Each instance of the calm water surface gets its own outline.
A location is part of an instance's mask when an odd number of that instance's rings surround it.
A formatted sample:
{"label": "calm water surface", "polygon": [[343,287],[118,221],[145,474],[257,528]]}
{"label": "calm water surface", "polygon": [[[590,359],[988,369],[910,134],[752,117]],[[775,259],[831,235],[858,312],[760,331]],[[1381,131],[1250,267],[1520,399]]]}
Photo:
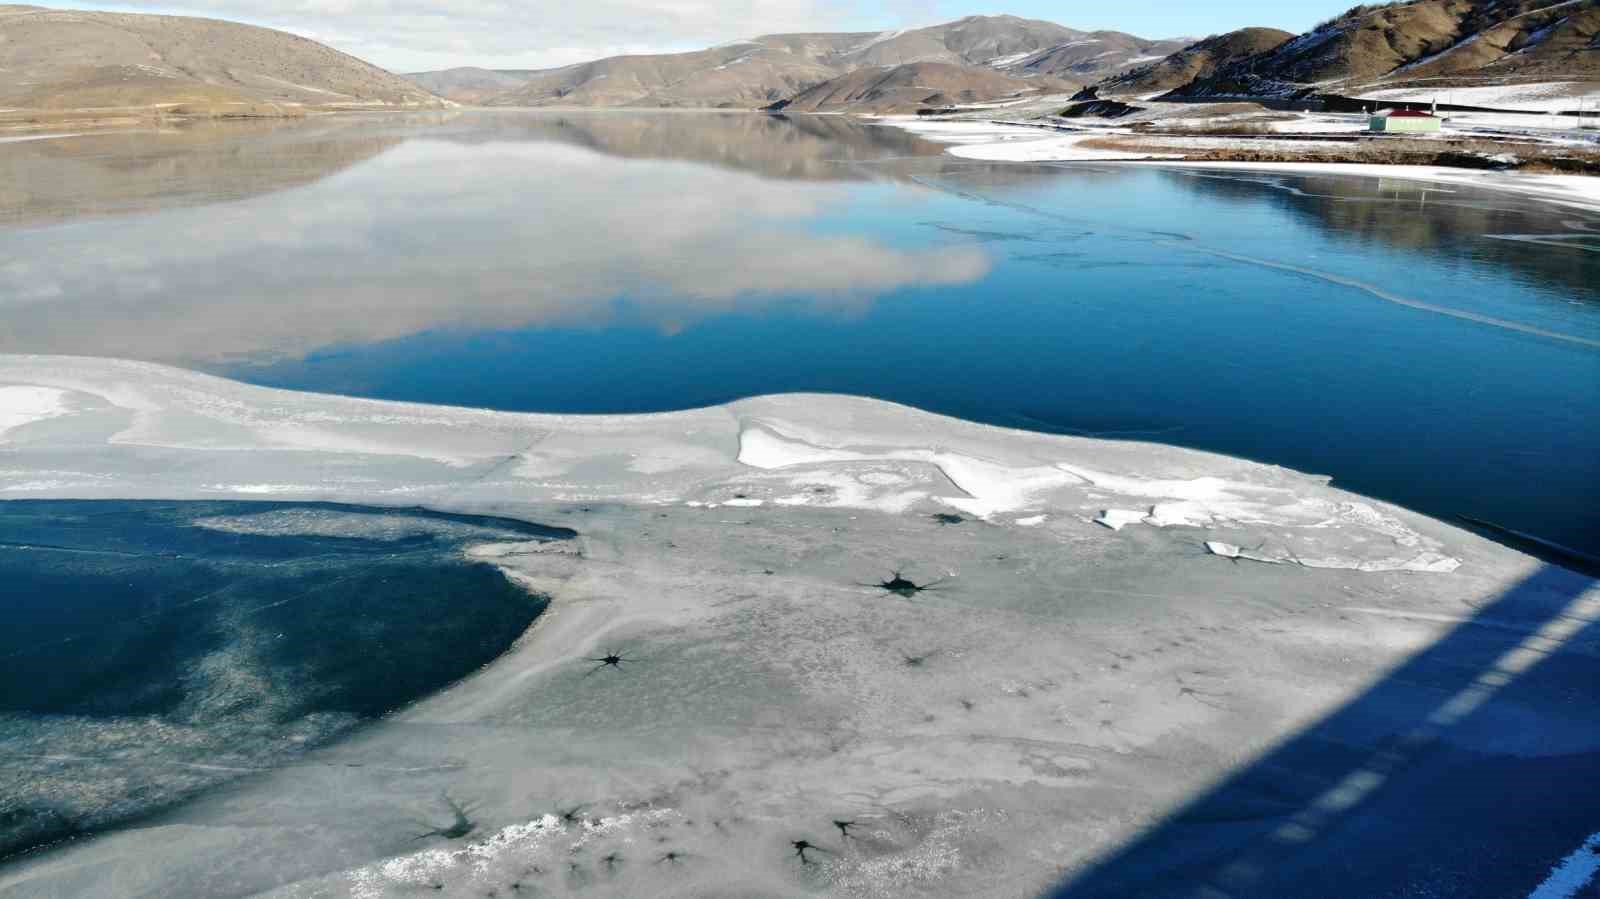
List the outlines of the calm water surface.
{"label": "calm water surface", "polygon": [[1493,193],[1372,179],[1102,166],[1000,166],[963,162],[894,129],[836,119],[733,114],[508,112],[221,127],[18,143],[0,147],[0,351],[77,353],[159,360],[273,386],[515,410],[607,413],[678,409],[785,390],[869,395],[976,420],[1038,430],[1155,440],[1235,454],[1334,477],[1336,484],[1444,517],[1465,513],[1600,554],[1600,217]]}

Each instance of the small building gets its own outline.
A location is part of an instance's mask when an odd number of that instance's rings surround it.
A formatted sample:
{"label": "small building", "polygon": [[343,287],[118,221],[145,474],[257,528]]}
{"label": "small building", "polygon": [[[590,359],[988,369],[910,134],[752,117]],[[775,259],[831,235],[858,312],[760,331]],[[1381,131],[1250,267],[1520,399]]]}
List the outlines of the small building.
{"label": "small building", "polygon": [[1418,110],[1392,109],[1379,112],[1370,118],[1370,131],[1388,133],[1428,133],[1441,131],[1442,119],[1431,113]]}

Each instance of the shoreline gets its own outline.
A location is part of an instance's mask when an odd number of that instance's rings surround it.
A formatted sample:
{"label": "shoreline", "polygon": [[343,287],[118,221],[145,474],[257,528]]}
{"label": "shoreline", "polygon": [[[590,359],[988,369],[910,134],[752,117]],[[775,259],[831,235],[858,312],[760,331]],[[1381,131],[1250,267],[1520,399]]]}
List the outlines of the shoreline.
{"label": "shoreline", "polygon": [[966,160],[1000,163],[1062,164],[1078,162],[1189,168],[1231,169],[1287,173],[1328,174],[1400,179],[1504,191],[1563,206],[1600,212],[1600,175],[1537,173],[1375,162],[1266,161],[1183,158],[1182,146],[1115,150],[1090,145],[1113,139],[1149,140],[1149,136],[1130,133],[1065,132],[1050,126],[1020,123],[965,120],[929,121],[895,117],[878,117],[872,121],[947,145],[945,154]]}
{"label": "shoreline", "polygon": [[[191,109],[186,104],[172,103],[135,106],[73,109],[21,108],[0,109],[0,143],[85,135],[124,133],[155,127],[212,122],[248,121],[295,121],[342,115],[395,113],[446,112],[464,108],[445,100],[438,105],[393,105],[309,106],[263,101],[259,103],[238,102]],[[68,134],[38,134],[51,129],[84,129]]]}
{"label": "shoreline", "polygon": [[[1252,148],[1204,150],[1211,155],[1236,153],[1241,159],[1187,159],[1183,147],[1141,146],[1124,149],[1085,145],[1128,139],[1148,141],[1161,135],[1140,134],[1126,129],[1072,132],[1051,124],[967,119],[922,119],[904,116],[819,112],[792,115],[847,118],[898,129],[946,146],[944,154],[973,161],[1040,164],[1091,163],[1128,164],[1388,178],[1501,191],[1573,208],[1600,212],[1600,175],[1490,170],[1480,168],[1356,161],[1264,161],[1249,158]],[[773,115],[760,109],[587,107],[482,107],[451,103],[447,106],[340,107],[304,107],[281,113],[222,115],[206,113],[167,115],[157,106],[104,111],[106,115],[78,116],[74,110],[61,117],[16,124],[10,118],[52,113],[48,110],[0,110],[0,144],[135,132],[153,125],[241,121],[291,121],[357,114],[378,115],[426,112],[533,113],[686,113]],[[1315,143],[1305,135],[1294,135],[1296,141]],[[67,127],[86,130],[49,133]]]}

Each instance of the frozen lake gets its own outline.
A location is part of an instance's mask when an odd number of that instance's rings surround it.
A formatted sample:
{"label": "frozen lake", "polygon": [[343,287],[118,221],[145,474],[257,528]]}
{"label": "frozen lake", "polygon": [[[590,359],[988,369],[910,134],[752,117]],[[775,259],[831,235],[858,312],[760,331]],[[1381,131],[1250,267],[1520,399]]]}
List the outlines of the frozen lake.
{"label": "frozen lake", "polygon": [[1445,518],[1465,514],[1594,553],[1600,544],[1600,216],[1494,193],[1373,179],[1099,166],[992,166],[939,156],[939,147],[891,128],[837,119],[677,113],[507,113],[209,128],[162,134],[79,137],[17,144],[0,153],[0,211],[8,253],[0,272],[0,351],[102,355],[167,362],[270,386],[510,410],[601,413],[677,410],[784,391],[834,392],[882,398],[962,418],[1041,431],[1152,440],[1212,450],[1332,476],[1338,485]]}
{"label": "frozen lake", "polygon": [[974,165],[897,129],[841,119],[712,114],[507,112],[335,118],[14,142],[0,150],[0,800],[0,897],[771,896],[1348,897],[1570,897],[1592,887],[1600,753],[1600,581],[1460,528],[1461,513],[1594,553],[1600,476],[1600,213],[1493,192],[1364,179],[1151,167]]}

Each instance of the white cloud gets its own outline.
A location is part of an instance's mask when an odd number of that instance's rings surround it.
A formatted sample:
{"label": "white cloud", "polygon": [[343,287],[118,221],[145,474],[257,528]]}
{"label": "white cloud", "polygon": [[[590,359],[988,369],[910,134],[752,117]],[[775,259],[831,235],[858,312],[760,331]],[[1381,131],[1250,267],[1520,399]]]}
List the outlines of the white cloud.
{"label": "white cloud", "polygon": [[66,0],[53,6],[209,16],[275,27],[315,39],[394,71],[412,71],[467,65],[507,68],[552,67],[620,53],[675,52],[765,33],[800,31],[872,30],[886,25],[881,16],[869,17],[837,0],[573,0],[522,2],[515,0],[185,0],[156,4],[94,2],[90,0]]}

